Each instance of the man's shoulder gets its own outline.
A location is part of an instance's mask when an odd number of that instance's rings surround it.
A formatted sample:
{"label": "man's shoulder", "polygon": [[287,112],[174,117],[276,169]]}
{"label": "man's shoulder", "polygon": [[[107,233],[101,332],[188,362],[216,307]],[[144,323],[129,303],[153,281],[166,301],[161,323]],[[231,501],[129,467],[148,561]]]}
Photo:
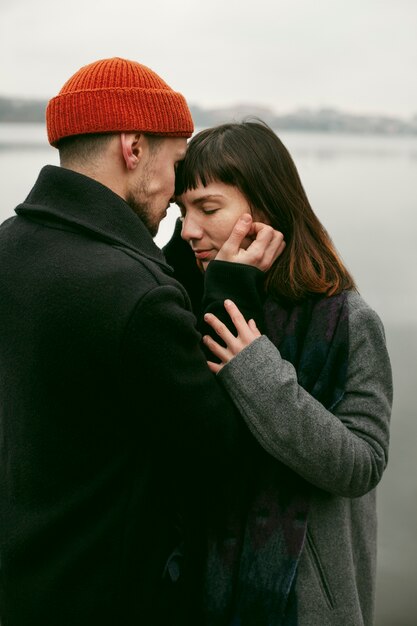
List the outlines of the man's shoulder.
{"label": "man's shoulder", "polygon": [[173,278],[171,269],[166,263],[154,258],[138,247],[134,249],[91,232],[56,221],[34,221],[17,215],[0,227],[0,238],[3,243],[0,253],[3,268],[15,266],[17,253],[21,264],[30,265],[30,270],[48,284],[52,282],[66,286],[66,290],[73,290],[75,294],[89,293],[101,302],[105,300],[112,300],[116,295],[120,304],[129,302],[133,303],[147,293],[161,286],[172,286],[183,294],[183,287]]}

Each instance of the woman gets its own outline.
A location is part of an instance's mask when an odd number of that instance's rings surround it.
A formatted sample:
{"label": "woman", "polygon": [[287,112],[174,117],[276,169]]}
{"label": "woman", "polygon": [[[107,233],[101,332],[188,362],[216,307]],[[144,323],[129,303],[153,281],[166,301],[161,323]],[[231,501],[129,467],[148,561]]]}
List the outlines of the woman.
{"label": "woman", "polygon": [[[220,335],[221,343],[205,336],[205,342],[218,359],[209,366],[221,379],[236,404],[244,410],[248,429],[261,446],[248,437],[241,471],[221,529],[217,525],[210,537],[206,582],[207,620],[209,624],[329,626],[372,624],[375,576],[376,536],[375,489],[386,466],[392,393],[391,372],[382,325],[376,313],[359,296],[354,282],[309,203],[291,156],[274,132],[262,123],[249,122],[228,124],[199,132],[191,141],[185,158],[177,173],[177,200],[182,212],[181,243],[178,230],[164,252],[186,288],[197,310],[202,291],[202,272],[209,271],[238,217],[249,212],[255,220],[269,224],[283,233],[287,246],[262,281],[263,315],[261,337],[252,320],[248,325],[231,303],[227,306],[237,329],[232,335],[223,323],[211,316],[205,319]],[[265,358],[259,365],[259,374],[250,389],[239,384],[239,367],[244,368],[254,340],[264,343]],[[270,386],[271,404],[259,408],[258,385]]]}

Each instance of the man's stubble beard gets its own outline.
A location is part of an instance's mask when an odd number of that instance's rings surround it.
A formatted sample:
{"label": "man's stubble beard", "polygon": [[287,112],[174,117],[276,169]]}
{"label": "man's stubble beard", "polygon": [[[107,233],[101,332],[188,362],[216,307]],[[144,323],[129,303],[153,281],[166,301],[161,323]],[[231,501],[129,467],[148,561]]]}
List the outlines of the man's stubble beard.
{"label": "man's stubble beard", "polygon": [[126,202],[134,212],[141,220],[153,238],[156,236],[159,228],[159,222],[157,223],[153,220],[151,218],[149,214],[149,209],[148,205],[144,203],[140,203],[136,200],[132,194],[127,197]]}
{"label": "man's stubble beard", "polygon": [[146,202],[139,202],[138,197],[145,198],[149,196],[147,179],[143,179],[139,185],[136,193],[129,192],[126,198],[126,202],[134,212],[141,220],[153,238],[155,237],[159,228],[159,223],[152,214],[150,205]]}

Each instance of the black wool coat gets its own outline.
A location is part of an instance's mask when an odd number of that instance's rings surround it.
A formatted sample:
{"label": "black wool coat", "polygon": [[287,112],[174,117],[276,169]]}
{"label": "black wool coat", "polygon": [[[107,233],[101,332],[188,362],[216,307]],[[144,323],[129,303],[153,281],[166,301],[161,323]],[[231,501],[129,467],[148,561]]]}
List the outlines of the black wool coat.
{"label": "black wool coat", "polygon": [[[179,608],[181,592],[187,596],[186,605],[193,605],[185,582],[172,583],[165,564],[180,539],[186,540],[184,571],[193,573],[194,550],[187,551],[187,523],[190,544],[200,530],[190,522],[192,509],[198,510],[206,484],[215,484],[232,465],[240,426],[234,407],[209,370],[199,344],[200,338],[185,290],[172,278],[172,271],[142,223],[122,199],[100,183],[64,168],[45,166],[27,200],[16,209],[17,216],[6,221],[0,228],[0,475],[1,620],[3,626],[128,626],[199,623],[195,615],[188,620]],[[213,274],[240,270],[213,264]],[[182,513],[181,538],[178,532],[178,512]],[[255,301],[248,288],[248,301]]]}

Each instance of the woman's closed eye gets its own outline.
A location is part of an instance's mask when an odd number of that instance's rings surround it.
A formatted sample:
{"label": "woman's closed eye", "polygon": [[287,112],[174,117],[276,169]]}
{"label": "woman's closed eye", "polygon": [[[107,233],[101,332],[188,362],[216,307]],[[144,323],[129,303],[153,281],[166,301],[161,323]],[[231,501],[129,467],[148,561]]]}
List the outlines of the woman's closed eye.
{"label": "woman's closed eye", "polygon": [[202,210],[205,215],[211,215],[218,211],[220,209],[218,208],[203,208]]}

